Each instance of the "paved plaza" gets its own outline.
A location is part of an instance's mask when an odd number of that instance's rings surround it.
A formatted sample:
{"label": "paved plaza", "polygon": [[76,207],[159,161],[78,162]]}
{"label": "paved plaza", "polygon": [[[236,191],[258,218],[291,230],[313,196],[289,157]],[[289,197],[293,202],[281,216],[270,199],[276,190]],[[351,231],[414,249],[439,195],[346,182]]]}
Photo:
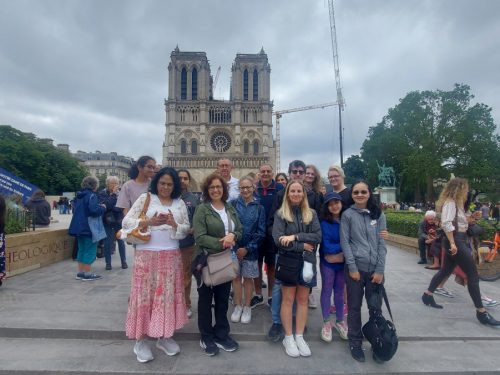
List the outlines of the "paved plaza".
{"label": "paved plaza", "polygon": [[[201,374],[482,374],[500,374],[500,330],[479,325],[467,290],[450,280],[446,286],[457,296],[452,299],[436,296],[437,302],[445,305],[442,311],[423,306],[420,297],[434,272],[416,264],[417,256],[389,245],[387,260],[386,285],[400,341],[400,347],[394,359],[380,366],[371,359],[368,343],[364,343],[368,360],[364,363],[356,363],[350,356],[347,344],[334,334],[334,342],[327,344],[320,340],[322,317],[319,309],[309,310],[308,331],[305,337],[310,344],[313,355],[308,358],[291,358],[286,355],[281,343],[270,343],[264,338],[271,323],[269,308],[260,306],[253,310],[251,323],[246,325],[231,323],[231,334],[240,344],[240,350],[233,353],[222,352],[214,358],[206,357],[200,347],[195,312],[188,325],[174,336],[181,347],[181,353],[173,358],[153,348],[155,360],[146,364],[138,363],[132,351],[133,342],[124,337],[124,327],[132,268],[121,270],[118,254],[114,254],[114,270],[104,271],[104,259],[97,259],[94,270],[104,276],[102,280],[87,282],[74,280],[77,264],[69,260],[8,279],[0,289],[0,374]],[[493,283],[481,282],[481,289],[487,296],[500,299],[500,281]],[[127,247],[129,265],[133,266],[133,248]],[[70,215],[59,220],[55,226],[65,227]],[[500,307],[489,309],[495,317],[500,318]],[[192,298],[196,307],[197,293],[193,287]],[[320,288],[315,288],[314,293],[319,301]]]}

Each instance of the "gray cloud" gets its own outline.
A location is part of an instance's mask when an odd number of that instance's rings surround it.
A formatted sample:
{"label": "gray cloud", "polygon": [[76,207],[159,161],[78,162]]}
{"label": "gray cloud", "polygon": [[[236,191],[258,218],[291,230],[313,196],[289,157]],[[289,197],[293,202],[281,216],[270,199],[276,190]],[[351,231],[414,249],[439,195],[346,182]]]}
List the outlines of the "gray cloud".
{"label": "gray cloud", "polygon": [[[257,53],[263,45],[272,66],[271,95],[277,110],[335,101],[335,91],[327,1],[200,1],[153,1],[0,0],[0,123],[54,139],[56,143],[69,143],[72,151],[114,151],[135,157],[148,152],[160,160],[165,118],[163,102],[168,90],[167,69],[170,53],[178,43],[181,50],[207,52],[213,75],[221,65],[221,74],[215,96],[228,98],[231,65],[237,52]],[[335,4],[342,86],[347,105],[343,113],[345,158],[351,154],[357,154],[370,126],[375,125],[410,90],[452,89],[454,83],[469,83],[477,100],[492,106],[496,124],[500,115],[495,105],[499,102],[500,52],[498,48],[500,4],[494,0],[475,2],[464,0],[423,1],[419,0],[338,0]],[[324,174],[328,165],[339,162],[337,108],[331,108],[283,115],[282,122],[282,167],[297,157],[316,164]]]}

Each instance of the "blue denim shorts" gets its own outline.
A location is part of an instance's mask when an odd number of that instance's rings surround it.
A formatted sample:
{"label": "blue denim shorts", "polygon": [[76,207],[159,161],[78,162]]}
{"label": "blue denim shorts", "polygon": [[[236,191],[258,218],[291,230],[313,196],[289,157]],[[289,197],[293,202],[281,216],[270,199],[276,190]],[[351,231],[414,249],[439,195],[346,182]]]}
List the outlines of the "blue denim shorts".
{"label": "blue denim shorts", "polygon": [[239,264],[239,268],[238,275],[243,277],[244,278],[255,278],[259,277],[258,261],[256,260],[247,260],[243,259]]}

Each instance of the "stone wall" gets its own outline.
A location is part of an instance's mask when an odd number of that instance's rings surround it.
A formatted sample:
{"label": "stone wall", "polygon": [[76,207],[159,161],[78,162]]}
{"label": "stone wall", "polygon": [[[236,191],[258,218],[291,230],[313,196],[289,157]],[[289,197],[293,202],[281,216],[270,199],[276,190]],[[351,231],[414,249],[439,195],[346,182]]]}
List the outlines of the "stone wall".
{"label": "stone wall", "polygon": [[75,240],[74,237],[68,236],[68,229],[59,229],[55,230],[38,230],[33,232],[29,232],[7,235],[6,238],[6,269],[8,277],[23,273],[66,259],[71,258]]}
{"label": "stone wall", "polygon": [[418,248],[418,240],[419,239],[390,233],[387,240],[386,241],[387,243],[400,248],[406,251],[417,254],[419,253]]}

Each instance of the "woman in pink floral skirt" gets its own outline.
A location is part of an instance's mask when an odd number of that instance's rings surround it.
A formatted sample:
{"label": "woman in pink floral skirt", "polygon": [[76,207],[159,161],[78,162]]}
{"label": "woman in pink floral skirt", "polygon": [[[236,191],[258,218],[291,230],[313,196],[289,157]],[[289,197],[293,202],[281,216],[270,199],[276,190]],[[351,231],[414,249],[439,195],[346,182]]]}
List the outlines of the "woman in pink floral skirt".
{"label": "woman in pink floral skirt", "polygon": [[153,355],[147,340],[148,337],[157,338],[156,347],[171,356],[178,354],[181,350],[172,337],[175,331],[183,327],[188,321],[184,298],[184,291],[181,254],[179,248],[179,240],[185,238],[190,227],[186,206],[180,197],[181,193],[180,182],[176,171],[166,166],[158,172],[151,182],[151,198],[146,214],[146,219],[138,219],[145,204],[148,193],[142,194],[133,205],[123,220],[123,232],[129,232],[138,226],[144,229],[149,228],[151,232],[151,240],[147,243],[136,246],[130,298],[126,323],[126,336],[137,341],[133,349],[138,361],[142,363],[153,360]]}

